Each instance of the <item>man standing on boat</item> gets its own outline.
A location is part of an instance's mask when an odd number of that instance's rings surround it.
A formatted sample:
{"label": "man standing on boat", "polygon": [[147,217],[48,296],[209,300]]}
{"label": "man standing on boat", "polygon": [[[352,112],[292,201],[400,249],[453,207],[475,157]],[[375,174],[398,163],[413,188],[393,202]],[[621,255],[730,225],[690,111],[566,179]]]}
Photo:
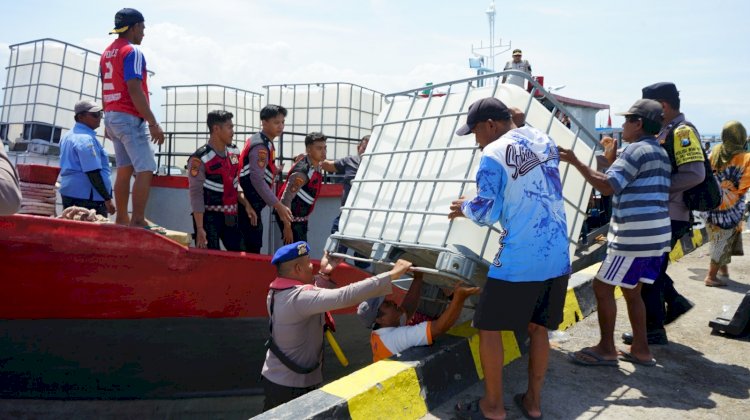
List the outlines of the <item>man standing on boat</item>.
{"label": "man standing on boat", "polygon": [[[100,75],[102,79],[102,93],[105,115],[105,127],[107,136],[112,139],[116,157],[117,171],[114,189],[116,207],[120,209],[115,220],[119,224],[134,226],[165,233],[164,229],[158,226],[149,225],[145,218],[145,210],[149,195],[152,177],[156,169],[156,163],[150,141],[161,146],[164,140],[164,134],[150,108],[147,81],[147,67],[145,58],[139,46],[144,38],[145,23],[143,15],[135,9],[125,8],[115,14],[115,27],[109,34],[118,34],[118,38],[105,49],[100,60]],[[127,212],[130,195],[130,183],[134,173],[135,177],[132,192],[132,217]]]}
{"label": "man standing on boat", "polygon": [[260,111],[261,125],[261,131],[252,135],[246,142],[240,157],[240,184],[245,196],[255,212],[257,223],[253,225],[249,219],[240,211],[239,221],[245,244],[245,248],[249,252],[259,254],[263,243],[263,226],[261,218],[261,212],[266,205],[273,208],[280,219],[286,222],[291,221],[291,211],[277,198],[274,184],[277,173],[277,168],[275,164],[275,150],[272,140],[283,133],[287,111],[284,107],[277,105],[267,105]]}
{"label": "man standing on boat", "polygon": [[277,221],[281,230],[283,240],[285,244],[307,240],[308,225],[309,217],[313,210],[322,185],[321,163],[325,160],[327,136],[319,132],[312,132],[305,137],[306,155],[294,164],[289,172],[287,179],[279,191],[279,198],[283,205],[291,209],[292,219],[288,222],[277,217]]}
{"label": "man standing on boat", "polygon": [[504,418],[502,371],[504,350],[500,330],[527,331],[530,338],[528,381],[527,392],[514,396],[514,401],[528,418],[541,418],[541,393],[549,355],[548,329],[556,329],[561,321],[569,276],[571,270],[557,146],[549,136],[530,126],[517,128],[506,105],[495,97],[475,101],[469,108],[465,125],[455,132],[461,136],[473,133],[482,153],[476,178],[478,195],[470,200],[460,199],[451,203],[449,218],[466,217],[479,225],[492,226],[500,222],[499,250],[490,266],[486,283],[481,292],[473,321],[473,326],[479,329],[481,362],[485,377],[485,394],[483,398],[460,403],[455,408],[460,418]]}
{"label": "man standing on boat", "polygon": [[325,312],[348,307],[376,296],[384,296],[391,293],[391,281],[398,279],[410,269],[412,263],[399,259],[391,270],[358,282],[337,289],[330,276],[333,269],[341,262],[337,259],[329,261],[327,255],[321,260],[321,270],[317,275],[313,275],[313,266],[309,258],[309,245],[305,242],[298,242],[278,248],[271,262],[277,266],[278,276],[271,284],[267,300],[270,335],[267,345],[268,349],[262,371],[262,378],[265,398],[264,407],[266,411],[318,388],[323,381],[322,372]]}
{"label": "man standing on boat", "polygon": [[[519,49],[515,49],[512,54],[512,61],[507,61],[503,70],[503,71],[512,70],[516,70],[524,72],[531,76],[532,71],[530,63],[526,60],[522,60],[522,51]],[[514,84],[522,88],[525,88],[525,78],[514,75],[507,76],[503,76],[502,83],[506,83]]]}
{"label": "man standing on boat", "polygon": [[251,223],[257,223],[256,213],[245,199],[241,190],[238,191],[239,181],[239,150],[232,142],[234,134],[232,119],[234,114],[221,110],[208,112],[207,120],[210,136],[207,144],[199,148],[189,159],[189,190],[195,233],[195,241],[198,248],[220,249],[219,239],[226,249],[232,251],[240,251],[244,248],[242,235],[238,227],[238,212],[245,211]]}
{"label": "man standing on boat", "polygon": [[[668,82],[661,82],[644,87],[642,91],[642,98],[655,100],[661,104],[664,118],[662,128],[657,137],[668,154],[672,166],[671,183],[669,191],[669,214],[671,221],[671,249],[686,234],[690,233],[692,226],[692,213],[685,204],[683,197],[685,191],[701,183],[705,177],[704,156],[698,131],[693,124],[686,120],[684,114],[680,112],[680,96],[675,84]],[[667,273],[669,258],[663,261],[659,276],[653,284],[643,286],[642,295],[646,308],[648,344],[667,345],[668,339],[664,326],[674,321],[692,308],[694,304],[677,292],[672,279]],[[621,337],[626,344],[630,344],[633,339],[632,334],[627,332]]]}
{"label": "man standing on boat", "polygon": [[98,140],[95,131],[100,125],[103,114],[101,107],[87,100],[83,100],[75,104],[74,108],[76,124],[60,141],[60,187],[59,191],[63,202],[63,208],[74,206],[95,210],[97,214],[106,217],[117,212],[112,200],[111,172],[108,155]]}

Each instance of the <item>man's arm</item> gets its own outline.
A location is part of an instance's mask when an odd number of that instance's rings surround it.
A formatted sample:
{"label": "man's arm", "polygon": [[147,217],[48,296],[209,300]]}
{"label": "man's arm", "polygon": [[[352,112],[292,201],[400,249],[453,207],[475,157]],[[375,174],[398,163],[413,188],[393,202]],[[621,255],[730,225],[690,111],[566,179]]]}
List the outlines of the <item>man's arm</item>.
{"label": "man's arm", "polygon": [[321,168],[325,171],[331,173],[338,173],[337,167],[335,165],[334,161],[330,160],[325,160],[321,162]]}
{"label": "man's arm", "polygon": [[604,195],[612,195],[615,191],[609,182],[607,175],[583,164],[571,150],[558,146],[561,161],[569,163],[575,167],[593,187]]}
{"label": "man's arm", "polygon": [[501,164],[491,158],[483,156],[480,162],[478,171],[476,176],[477,188],[477,195],[474,199],[467,201],[462,197],[458,200],[452,202],[450,209],[449,218],[466,217],[480,225],[487,226],[491,226],[500,219],[504,199],[501,193],[504,189],[506,184],[506,176],[505,171]]}
{"label": "man's arm", "polygon": [[696,162],[691,162],[678,166],[677,173],[672,174],[671,178],[671,182],[669,190],[670,193],[683,192],[701,183],[705,177],[705,167],[703,161],[694,161]]}
{"label": "man's arm", "polygon": [[261,147],[252,147],[248,154],[249,179],[252,186],[268,206],[274,208],[283,222],[290,222],[292,216],[289,207],[283,205],[265,181],[265,172],[269,157],[267,151]]}
{"label": "man's arm", "polygon": [[297,172],[293,172],[289,177],[287,181],[286,188],[282,194],[281,201],[286,207],[290,207],[292,201],[297,194],[301,187],[308,183],[309,179],[305,173]]}
{"label": "man's arm", "polygon": [[463,305],[468,296],[477,294],[481,291],[479,287],[464,287],[456,286],[454,290],[453,297],[447,309],[441,314],[439,318],[432,322],[431,329],[431,334],[433,338],[442,334],[449,330],[455,323],[463,308]]}
{"label": "man's arm", "polygon": [[107,190],[105,186],[104,181],[101,174],[101,170],[93,170],[86,172],[86,174],[95,190],[101,195],[104,200],[105,206],[108,213],[112,214],[116,214],[116,208],[113,202],[110,194]]}
{"label": "man's arm", "polygon": [[308,316],[334,310],[353,306],[372,297],[391,294],[391,281],[398,279],[411,268],[411,262],[399,259],[390,271],[351,284],[337,289],[326,289],[314,288],[301,292],[299,304],[295,306],[295,310],[302,315]]}
{"label": "man's arm", "polygon": [[[257,226],[258,221],[256,212],[254,210],[247,199],[245,198],[244,193],[240,188],[238,191],[238,204],[242,206],[247,214],[249,219],[252,226]],[[242,209],[238,209],[238,211],[242,211]]]}
{"label": "man's arm", "polygon": [[138,78],[127,80],[128,91],[135,108],[148,124],[149,131],[153,142],[159,145],[163,144],[164,140],[164,134],[149,106],[147,99],[141,85],[142,81]]}
{"label": "man's arm", "polygon": [[410,287],[400,306],[405,311],[407,320],[413,316],[418,306],[423,284],[423,273],[415,271],[413,274],[414,276]]}
{"label": "man's arm", "polygon": [[203,186],[206,178],[205,171],[205,166],[201,160],[197,157],[191,157],[188,164],[189,168],[188,180],[189,182],[189,199],[191,206],[196,227],[196,246],[199,248],[205,248],[207,245],[207,238],[203,223],[203,218],[205,210],[205,204],[203,194]]}
{"label": "man's arm", "polygon": [[16,213],[20,207],[21,197],[19,182],[15,169],[8,158],[4,149],[4,145],[0,141],[0,215],[7,215]]}

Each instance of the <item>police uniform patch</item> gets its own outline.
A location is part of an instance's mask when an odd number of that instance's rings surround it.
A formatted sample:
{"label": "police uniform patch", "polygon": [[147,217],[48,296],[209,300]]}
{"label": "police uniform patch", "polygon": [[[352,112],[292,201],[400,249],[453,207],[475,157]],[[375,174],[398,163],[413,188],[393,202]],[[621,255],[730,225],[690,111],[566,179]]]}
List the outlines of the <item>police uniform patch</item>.
{"label": "police uniform patch", "polygon": [[302,256],[307,254],[307,244],[305,243],[300,243],[297,245],[298,255]]}
{"label": "police uniform patch", "polygon": [[702,148],[696,133],[689,125],[682,125],[675,129],[673,133],[674,139],[673,144],[674,148],[675,160],[677,166],[692,162],[702,162],[704,159]]}
{"label": "police uniform patch", "polygon": [[231,164],[235,165],[238,164],[239,160],[237,155],[233,154],[230,154],[230,160]]}
{"label": "police uniform patch", "polygon": [[267,162],[268,154],[266,150],[259,150],[258,153],[258,159],[257,163],[260,168],[264,168],[265,167]]}
{"label": "police uniform patch", "polygon": [[198,157],[194,157],[190,159],[190,175],[194,177],[198,175],[200,166],[201,165],[201,161]]}
{"label": "police uniform patch", "polygon": [[294,186],[297,189],[303,186],[305,182],[303,178],[300,176],[298,176],[294,178]]}

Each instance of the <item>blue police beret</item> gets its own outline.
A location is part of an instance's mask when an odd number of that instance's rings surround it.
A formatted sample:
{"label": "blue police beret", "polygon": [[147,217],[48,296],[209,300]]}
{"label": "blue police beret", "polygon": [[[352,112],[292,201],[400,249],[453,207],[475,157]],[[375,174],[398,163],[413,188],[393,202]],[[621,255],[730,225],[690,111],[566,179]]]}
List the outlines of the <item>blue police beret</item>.
{"label": "blue police beret", "polygon": [[283,246],[276,251],[272,259],[271,263],[277,265],[309,254],[309,245],[303,241],[298,242],[294,243]]}

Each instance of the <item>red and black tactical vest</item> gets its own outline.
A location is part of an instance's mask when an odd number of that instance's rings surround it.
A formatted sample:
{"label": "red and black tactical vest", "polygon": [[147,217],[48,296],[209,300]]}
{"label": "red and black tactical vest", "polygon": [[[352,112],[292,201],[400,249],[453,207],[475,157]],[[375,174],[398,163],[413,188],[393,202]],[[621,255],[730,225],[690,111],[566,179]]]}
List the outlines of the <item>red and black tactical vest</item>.
{"label": "red and black tactical vest", "polygon": [[[246,142],[240,157],[241,167],[239,179],[246,198],[249,202],[254,204],[261,203],[265,207],[265,203],[252,184],[250,178],[250,169],[251,165],[256,165],[256,168],[263,167],[264,173],[264,180],[275,195],[273,183],[278,170],[275,164],[275,150],[272,141],[266,135],[259,132],[252,135]],[[254,162],[250,162],[250,151],[258,147],[262,148],[258,152],[258,161]]]}
{"label": "red and black tactical vest", "polygon": [[239,158],[239,149],[233,145],[227,146],[225,158],[221,156],[208,145],[204,145],[191,156],[200,159],[205,166],[206,178],[203,185],[203,196],[206,211],[213,211],[236,215],[238,210]]}
{"label": "red and black tactical vest", "polygon": [[314,206],[322,185],[323,178],[321,173],[312,166],[308,158],[305,157],[294,164],[288,174],[287,179],[278,192],[278,198],[281,199],[288,185],[290,176],[296,172],[305,174],[309,181],[304,185],[298,185],[300,187],[292,201],[290,207],[293,217],[292,221],[296,222],[307,221],[313,210]]}

